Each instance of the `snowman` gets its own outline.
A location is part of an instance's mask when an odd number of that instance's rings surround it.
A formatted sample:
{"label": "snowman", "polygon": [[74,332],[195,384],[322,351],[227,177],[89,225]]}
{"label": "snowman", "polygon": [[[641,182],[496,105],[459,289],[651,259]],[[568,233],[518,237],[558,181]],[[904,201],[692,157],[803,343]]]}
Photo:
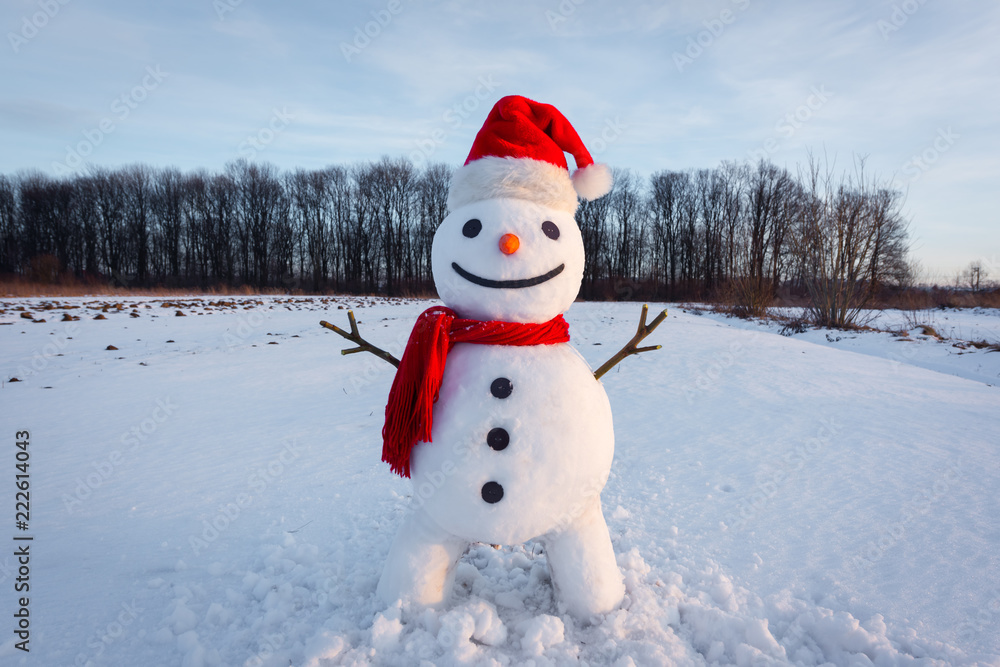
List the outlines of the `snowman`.
{"label": "snowman", "polygon": [[[383,458],[397,473],[414,481],[414,506],[394,539],[376,592],[386,604],[402,599],[420,605],[443,606],[453,588],[455,565],[471,543],[518,544],[534,539],[543,545],[557,598],[571,615],[584,620],[617,608],[625,592],[599,498],[610,471],[614,450],[612,414],[607,395],[592,369],[569,343],[568,326],[562,315],[576,299],[584,271],[584,242],[574,217],[579,198],[595,199],[612,188],[609,168],[595,163],[574,129],[555,107],[511,95],[497,102],[475,140],[467,161],[454,175],[448,197],[448,214],[434,234],[431,267],[443,307],[430,308],[419,317],[408,342],[390,393],[383,436]],[[645,326],[645,309],[636,336],[597,376],[628,355],[654,348],[635,347],[666,315]],[[323,323],[360,346],[346,352],[368,350],[396,363],[396,359],[361,338],[350,312],[351,333]],[[578,168],[571,177],[564,152],[572,154]]]}

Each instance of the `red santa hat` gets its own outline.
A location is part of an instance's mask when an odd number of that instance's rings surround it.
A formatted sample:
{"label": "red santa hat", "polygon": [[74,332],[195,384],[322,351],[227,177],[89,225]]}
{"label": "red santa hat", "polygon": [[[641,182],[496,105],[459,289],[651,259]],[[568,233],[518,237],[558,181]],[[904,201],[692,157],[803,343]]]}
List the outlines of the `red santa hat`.
{"label": "red santa hat", "polygon": [[[477,201],[495,198],[520,198],[574,213],[578,204],[578,197],[588,200],[596,199],[608,193],[612,186],[612,175],[607,165],[595,163],[573,126],[553,105],[539,103],[517,95],[502,98],[494,106],[476,137],[465,164],[453,176],[448,198],[449,210]],[[577,168],[571,177],[564,152],[571,153]]]}

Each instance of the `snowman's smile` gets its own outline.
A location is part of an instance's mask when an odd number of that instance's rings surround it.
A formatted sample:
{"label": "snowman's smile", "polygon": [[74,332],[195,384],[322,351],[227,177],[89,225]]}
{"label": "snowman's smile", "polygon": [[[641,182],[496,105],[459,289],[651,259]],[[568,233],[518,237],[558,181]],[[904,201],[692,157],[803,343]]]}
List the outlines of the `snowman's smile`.
{"label": "snowman's smile", "polygon": [[494,280],[478,276],[467,271],[458,264],[453,262],[452,267],[461,277],[475,284],[486,287],[493,288],[524,288],[534,286],[543,283],[560,274],[565,269],[565,264],[561,264],[552,270],[542,275],[530,278],[510,280]]}

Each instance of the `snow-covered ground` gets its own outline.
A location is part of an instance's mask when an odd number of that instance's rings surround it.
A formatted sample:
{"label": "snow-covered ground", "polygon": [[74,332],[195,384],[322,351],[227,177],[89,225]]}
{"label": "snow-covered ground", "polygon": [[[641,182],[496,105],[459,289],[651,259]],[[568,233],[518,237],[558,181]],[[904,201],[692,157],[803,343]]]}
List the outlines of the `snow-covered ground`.
{"label": "snow-covered ground", "polygon": [[[5,440],[0,493],[9,500],[7,539],[30,534],[30,654],[15,649],[17,559],[13,540],[0,556],[1,665],[198,665],[483,664],[1000,665],[1000,354],[922,336],[811,331],[785,338],[774,324],[754,324],[676,306],[650,340],[664,349],[628,359],[603,379],[614,410],[617,449],[602,501],[628,592],[622,608],[584,626],[557,607],[540,545],[474,546],[461,560],[452,605],[441,611],[383,606],[374,595],[384,556],[406,510],[411,487],[379,461],[383,412],[393,368],[369,354],[339,355],[346,342],[317,324],[320,319],[346,324],[346,307],[355,309],[364,336],[398,352],[424,302],[358,298],[57,299],[51,303],[76,308],[44,310],[44,299],[0,299],[0,433]],[[613,354],[634,332],[639,304],[576,303],[568,314],[573,342],[594,368]],[[941,335],[989,340],[1000,324],[998,311],[934,311],[931,323]],[[15,432],[30,430],[31,515],[29,531],[14,528]],[[45,323],[22,318],[20,306]]]}
{"label": "snow-covered ground", "polygon": [[[800,334],[793,334],[796,339],[884,358],[894,365],[907,364],[983,382],[995,386],[1000,385],[1000,357],[995,347],[991,350],[973,344],[1000,345],[1000,309],[980,308],[970,309],[936,308],[919,311],[888,310],[863,312],[858,319],[875,331],[834,331],[823,329],[811,329]],[[697,305],[688,312],[704,314],[730,325],[763,332],[781,333],[785,325],[780,319],[741,321],[714,313]],[[792,319],[803,318],[803,308],[774,309],[775,314]]]}

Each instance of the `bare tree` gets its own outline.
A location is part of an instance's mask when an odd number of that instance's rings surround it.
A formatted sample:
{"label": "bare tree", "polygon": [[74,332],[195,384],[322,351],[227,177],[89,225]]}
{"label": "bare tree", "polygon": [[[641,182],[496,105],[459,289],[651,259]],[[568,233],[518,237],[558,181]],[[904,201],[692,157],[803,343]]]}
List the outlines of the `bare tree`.
{"label": "bare tree", "polygon": [[610,230],[609,257],[610,277],[614,282],[614,297],[619,298],[633,298],[638,278],[642,275],[643,251],[643,239],[646,233],[646,201],[640,189],[641,183],[640,179],[627,169],[615,169],[614,174],[614,184],[611,192],[607,195]]}
{"label": "bare tree", "polygon": [[20,268],[19,229],[19,196],[17,180],[6,175],[0,175],[0,273],[11,273],[16,271]]}
{"label": "bare tree", "polygon": [[147,165],[138,164],[126,168],[121,172],[127,219],[129,258],[136,280],[140,284],[145,284],[149,276],[149,263],[152,209],[153,172]]}
{"label": "bare tree", "polygon": [[376,173],[373,165],[369,163],[355,166],[351,174],[353,187],[350,200],[352,205],[350,220],[349,244],[352,249],[352,264],[356,266],[358,271],[353,288],[373,293],[379,290],[382,277],[380,250],[384,244],[382,236],[387,232],[385,226],[379,223],[375,192]]}
{"label": "bare tree", "polygon": [[291,204],[291,215],[301,240],[300,255],[300,274],[305,274],[305,263],[308,262],[313,289],[318,290],[328,277],[330,269],[331,245],[333,241],[333,231],[330,219],[331,208],[329,200],[331,171],[306,171],[300,169],[289,175],[286,181],[286,186]]}
{"label": "bare tree", "polygon": [[93,188],[92,179],[86,176],[79,176],[74,181],[74,188],[76,192],[76,204],[74,208],[76,217],[76,235],[78,239],[77,248],[80,252],[79,257],[74,260],[69,268],[73,269],[82,270],[88,279],[95,278],[101,274],[101,269],[99,260],[100,250],[99,232],[100,220],[96,199],[93,194]]}
{"label": "bare tree", "polygon": [[126,206],[124,190],[120,174],[105,168],[93,167],[89,176],[90,194],[94,199],[97,209],[97,224],[102,265],[108,276],[121,283],[124,279],[127,248],[126,227]]}
{"label": "bare tree", "polygon": [[742,170],[745,189],[745,204],[739,225],[740,231],[737,235],[741,243],[736,253],[737,260],[733,270],[733,282],[736,307],[743,313],[754,316],[763,316],[772,301],[782,279],[785,259],[785,239],[796,215],[798,198],[794,181],[786,171],[762,160],[755,167]]}
{"label": "bare tree", "polygon": [[855,325],[861,313],[871,302],[880,287],[887,279],[887,271],[892,253],[905,251],[906,224],[900,213],[901,195],[865,173],[865,159],[856,159],[854,174],[843,174],[838,182],[831,166],[822,167],[811,157],[804,180],[808,197],[803,209],[800,231],[803,237],[800,247],[805,254],[806,283],[811,297],[810,314],[817,325],[843,328]]}
{"label": "bare tree", "polygon": [[174,168],[168,168],[155,173],[153,187],[152,202],[155,224],[153,233],[154,265],[157,277],[161,279],[165,277],[173,284],[180,282],[182,267],[182,240],[185,234],[185,217],[184,213],[186,192],[184,179],[180,171]]}
{"label": "bare tree", "polygon": [[20,229],[23,257],[29,270],[34,273],[33,279],[55,283],[63,270],[71,265],[76,244],[75,207],[78,199],[73,181],[53,179],[39,172],[21,173],[18,189],[20,196]]}
{"label": "bare tree", "polygon": [[284,193],[275,167],[269,163],[257,164],[242,159],[227,165],[227,172],[235,188],[236,227],[242,265],[242,280],[257,287],[265,287],[268,282],[276,223],[283,222]]}
{"label": "bare tree", "polygon": [[351,237],[351,218],[353,190],[350,173],[346,168],[338,166],[331,166],[326,169],[329,178],[328,191],[333,227],[333,256],[334,288],[343,289],[348,277],[358,273],[357,267],[349,263],[349,244]]}
{"label": "bare tree", "polygon": [[655,290],[660,294],[660,286],[665,287],[664,297],[675,298],[681,252],[680,238],[681,234],[682,205],[688,195],[690,184],[689,174],[685,172],[660,171],[650,176],[650,202],[649,209],[651,217],[650,236],[651,273]]}
{"label": "bare tree", "polygon": [[987,283],[989,272],[981,260],[976,260],[971,262],[966,269],[962,272],[961,277],[966,286],[975,293],[979,293]]}
{"label": "bare tree", "polygon": [[379,229],[379,250],[382,268],[385,279],[385,293],[396,296],[400,291],[400,282],[413,277],[413,258],[410,249],[412,238],[413,203],[416,178],[416,172],[411,162],[404,158],[392,159],[384,155],[380,161],[371,165],[366,175],[366,194],[371,198],[376,224]]}
{"label": "bare tree", "polygon": [[723,181],[718,170],[702,169],[695,172],[694,183],[701,226],[701,242],[703,250],[703,261],[701,265],[701,281],[707,292],[714,292],[719,288],[722,281],[722,266],[725,253],[722,243],[723,237],[723,204],[724,198]]}
{"label": "bare tree", "polygon": [[584,274],[582,284],[582,293],[585,298],[599,298],[604,296],[598,285],[608,279],[611,273],[610,260],[610,243],[609,222],[610,198],[606,196],[595,200],[581,202],[576,213],[576,219],[582,235],[585,252]]}
{"label": "bare tree", "polygon": [[701,240],[704,236],[699,229],[700,220],[699,215],[698,197],[693,183],[695,179],[691,178],[689,187],[682,192],[682,198],[680,204],[680,248],[681,252],[680,267],[681,281],[687,295],[700,295],[703,291],[699,288],[702,271],[702,261],[705,254]]}
{"label": "bare tree", "polygon": [[431,252],[434,233],[438,225],[447,215],[447,198],[452,169],[444,163],[435,163],[427,166],[417,183],[417,219],[413,251],[417,268],[417,289],[423,292],[429,290],[432,284]]}

